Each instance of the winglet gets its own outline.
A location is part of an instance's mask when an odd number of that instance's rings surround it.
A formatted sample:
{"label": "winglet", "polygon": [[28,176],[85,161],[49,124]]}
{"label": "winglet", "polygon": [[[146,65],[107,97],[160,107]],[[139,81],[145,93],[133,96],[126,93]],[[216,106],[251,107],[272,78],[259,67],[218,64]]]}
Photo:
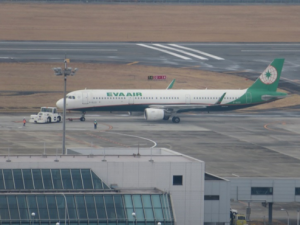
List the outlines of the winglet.
{"label": "winglet", "polygon": [[173,79],[171,83],[170,83],[166,89],[167,90],[168,89],[172,89],[172,88],[174,84],[176,79]]}
{"label": "winglet", "polygon": [[219,99],[215,104],[216,105],[220,105],[226,94],[226,91]]}

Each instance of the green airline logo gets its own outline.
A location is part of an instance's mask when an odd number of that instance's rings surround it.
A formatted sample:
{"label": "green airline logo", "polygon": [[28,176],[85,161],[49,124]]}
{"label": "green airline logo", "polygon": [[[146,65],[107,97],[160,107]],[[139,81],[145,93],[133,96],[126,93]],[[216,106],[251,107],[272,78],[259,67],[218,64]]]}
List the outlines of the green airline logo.
{"label": "green airline logo", "polygon": [[142,93],[140,92],[134,92],[130,93],[130,92],[125,93],[121,92],[107,92],[107,96],[110,97],[125,96],[142,96]]}

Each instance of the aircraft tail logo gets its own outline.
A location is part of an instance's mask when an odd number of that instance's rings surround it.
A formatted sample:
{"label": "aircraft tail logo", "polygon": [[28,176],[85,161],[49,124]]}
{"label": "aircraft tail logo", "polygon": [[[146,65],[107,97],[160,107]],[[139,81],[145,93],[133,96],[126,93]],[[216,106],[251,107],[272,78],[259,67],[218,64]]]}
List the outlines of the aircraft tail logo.
{"label": "aircraft tail logo", "polygon": [[274,66],[269,65],[260,76],[259,79],[260,77],[261,82],[263,82],[263,83],[268,85],[274,83],[276,81],[277,77],[277,72],[276,68],[272,67]]}
{"label": "aircraft tail logo", "polygon": [[283,67],[284,59],[274,59],[272,63],[268,66],[267,67],[259,77],[253,84],[253,85],[248,88],[249,91],[259,90],[263,91],[276,92],[280,78],[282,69]]}

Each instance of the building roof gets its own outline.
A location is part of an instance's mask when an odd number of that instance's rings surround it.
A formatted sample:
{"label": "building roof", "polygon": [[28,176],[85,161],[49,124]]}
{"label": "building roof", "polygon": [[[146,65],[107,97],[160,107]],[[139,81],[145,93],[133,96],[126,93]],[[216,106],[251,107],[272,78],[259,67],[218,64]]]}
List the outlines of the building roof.
{"label": "building roof", "polygon": [[[47,163],[52,162],[93,162],[148,162],[152,160],[156,162],[166,162],[170,163],[175,162],[195,162],[204,163],[203,161],[184,155],[168,149],[162,148],[140,148],[139,150],[136,148],[102,148],[98,149],[90,148],[73,148],[67,150],[67,155],[61,155],[57,156],[53,155],[26,155],[0,156],[0,162],[2,165],[0,168],[10,168],[9,163],[36,162],[42,163],[43,162]],[[5,166],[1,163],[7,163]],[[56,164],[53,164],[54,169]]]}

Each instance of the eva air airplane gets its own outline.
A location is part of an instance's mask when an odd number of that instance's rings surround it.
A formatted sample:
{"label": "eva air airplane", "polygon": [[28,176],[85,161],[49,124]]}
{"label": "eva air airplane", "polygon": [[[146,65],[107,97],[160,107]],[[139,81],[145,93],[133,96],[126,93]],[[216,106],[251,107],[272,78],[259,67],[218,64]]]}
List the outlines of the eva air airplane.
{"label": "eva air airplane", "polygon": [[[180,122],[179,114],[184,112],[197,111],[223,111],[239,109],[267,103],[286,97],[286,93],[277,92],[277,89],[284,61],[284,59],[275,59],[262,73],[252,86],[246,89],[240,90],[229,89],[221,90],[173,90],[169,89],[165,90],[148,90],[144,89],[138,90],[81,90],[70,92],[66,97],[66,110],[82,111],[81,121],[85,120],[84,114],[88,111],[142,111],[146,120],[150,121],[167,120],[172,117],[172,122],[176,123]],[[63,108],[63,98],[56,102],[58,108]]]}

